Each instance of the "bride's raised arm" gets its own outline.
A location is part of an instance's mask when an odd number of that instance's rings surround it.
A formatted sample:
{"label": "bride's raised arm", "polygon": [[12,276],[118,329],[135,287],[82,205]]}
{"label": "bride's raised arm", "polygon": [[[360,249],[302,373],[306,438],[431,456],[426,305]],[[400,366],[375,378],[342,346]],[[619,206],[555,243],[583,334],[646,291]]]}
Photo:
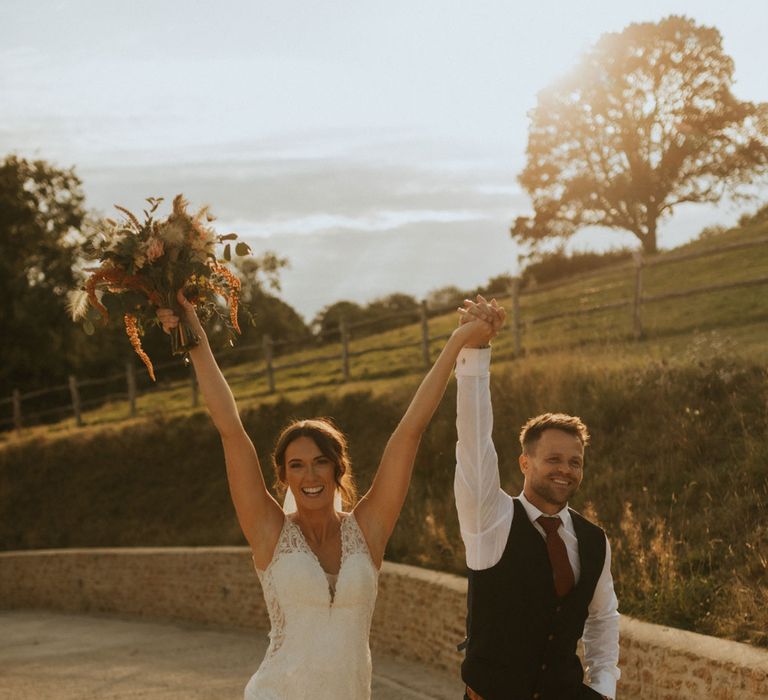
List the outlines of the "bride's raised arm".
{"label": "bride's raised arm", "polygon": [[[266,568],[272,555],[283,524],[284,514],[280,506],[267,490],[256,451],[242,424],[233,395],[213,355],[203,328],[195,312],[194,306],[179,292],[177,298],[184,311],[188,322],[200,338],[199,344],[189,351],[199,386],[213,421],[220,435],[225,455],[228,483],[240,526],[252,549],[256,566]],[[171,309],[159,309],[157,313],[166,333],[180,322]]]}
{"label": "bride's raised arm", "polygon": [[379,567],[383,559],[386,544],[394,528],[406,496],[419,443],[444,393],[458,354],[464,345],[482,345],[488,343],[495,332],[491,324],[481,320],[473,320],[462,325],[453,332],[434,364],[422,381],[404,415],[392,434],[385,448],[371,487],[354,509],[355,515],[365,535],[374,563]]}

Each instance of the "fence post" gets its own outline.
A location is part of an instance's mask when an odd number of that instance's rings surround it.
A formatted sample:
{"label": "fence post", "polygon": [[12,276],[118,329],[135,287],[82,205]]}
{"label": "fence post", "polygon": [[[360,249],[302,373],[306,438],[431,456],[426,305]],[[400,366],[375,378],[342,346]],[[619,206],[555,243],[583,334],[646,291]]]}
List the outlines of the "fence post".
{"label": "fence post", "polygon": [[73,375],[69,375],[69,386],[75,420],[78,427],[83,427],[83,422],[81,412],[81,402],[76,377]]}
{"label": "fence post", "polygon": [[522,357],[522,337],[521,339],[523,325],[520,312],[520,302],[519,304],[521,277],[512,277],[510,285],[510,292],[512,304],[512,320],[511,329],[513,333],[513,348],[515,357]]}
{"label": "fence post", "polygon": [[275,381],[273,363],[273,343],[270,335],[266,334],[263,337],[263,350],[266,367],[266,372],[268,381],[269,393],[275,393]]}
{"label": "fence post", "polygon": [[347,319],[341,318],[339,324],[341,340],[341,356],[343,381],[348,382],[350,377],[349,360],[349,337],[346,320]]}
{"label": "fence post", "polygon": [[18,389],[14,389],[12,394],[13,406],[13,415],[14,427],[17,432],[21,431],[23,423],[22,422],[21,399],[21,394]]}
{"label": "fence post", "polygon": [[633,304],[633,331],[635,340],[640,340],[643,336],[643,331],[641,314],[642,296],[642,281],[643,259],[642,250],[638,250],[633,253],[635,264],[635,288]]}
{"label": "fence post", "polygon": [[135,369],[132,361],[128,360],[126,363],[126,377],[130,416],[132,417],[136,417],[136,390]]}
{"label": "fence post", "polygon": [[428,306],[426,300],[422,300],[420,307],[421,328],[422,334],[422,357],[425,368],[429,369],[430,365],[430,344],[428,318]]}
{"label": "fence post", "polygon": [[196,375],[194,364],[190,362],[190,378],[192,401],[192,407],[197,408],[199,404],[199,386]]}

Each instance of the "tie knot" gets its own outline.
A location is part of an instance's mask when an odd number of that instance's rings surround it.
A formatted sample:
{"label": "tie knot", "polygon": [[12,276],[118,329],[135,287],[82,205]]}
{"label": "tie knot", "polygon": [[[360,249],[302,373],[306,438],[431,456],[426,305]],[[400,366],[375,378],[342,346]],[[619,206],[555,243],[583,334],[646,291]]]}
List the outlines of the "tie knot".
{"label": "tie knot", "polygon": [[544,516],[540,516],[537,521],[542,527],[545,531],[547,535],[549,535],[556,532],[562,522],[559,516],[551,517]]}

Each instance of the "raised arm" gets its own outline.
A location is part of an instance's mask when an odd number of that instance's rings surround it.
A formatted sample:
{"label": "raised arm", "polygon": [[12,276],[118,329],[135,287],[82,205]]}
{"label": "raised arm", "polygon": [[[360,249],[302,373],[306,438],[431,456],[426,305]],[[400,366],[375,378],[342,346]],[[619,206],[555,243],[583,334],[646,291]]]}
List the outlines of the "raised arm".
{"label": "raised arm", "polygon": [[371,487],[355,508],[355,514],[365,534],[374,561],[378,566],[382,561],[386,544],[393,530],[407,493],[416,454],[422,435],[426,429],[443,395],[459,352],[466,343],[486,343],[493,334],[493,326],[479,319],[455,329],[433,366],[422,381],[404,415],[387,443]]}
{"label": "raised arm", "polygon": [[[474,570],[486,569],[497,563],[502,553],[511,522],[512,510],[511,498],[501,489],[497,455],[492,439],[493,417],[490,392],[490,347],[467,347],[460,353],[456,369],[457,385],[457,424],[456,467],[454,489],[461,534],[465,545],[467,565]],[[475,302],[464,302],[468,313],[462,320],[473,317],[492,318],[499,327],[504,319],[503,311],[492,301],[490,305],[481,297]]]}
{"label": "raised arm", "polygon": [[[252,549],[256,566],[265,569],[272,556],[283,522],[284,512],[267,490],[256,451],[242,424],[233,395],[213,355],[204,330],[192,306],[179,291],[178,300],[183,308],[188,322],[200,338],[200,343],[189,352],[200,388],[213,421],[220,435],[224,450],[229,488],[240,526]],[[160,309],[157,314],[167,332],[178,324],[179,320],[170,309]]]}

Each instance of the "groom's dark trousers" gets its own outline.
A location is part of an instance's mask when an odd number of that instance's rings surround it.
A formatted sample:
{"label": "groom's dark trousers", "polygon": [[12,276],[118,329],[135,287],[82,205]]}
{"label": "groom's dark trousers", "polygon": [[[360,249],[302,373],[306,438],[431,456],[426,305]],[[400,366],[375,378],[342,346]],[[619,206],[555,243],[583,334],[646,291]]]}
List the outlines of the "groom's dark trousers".
{"label": "groom's dark trousers", "polygon": [[[576,652],[577,642],[582,636],[590,602],[605,562],[606,541],[604,532],[574,511],[570,511],[579,546],[581,573],[578,584],[562,598],[555,593],[552,569],[545,541],[530,521],[522,504],[516,499],[512,524],[505,549],[498,563],[485,570],[469,570],[468,603],[466,657],[462,665],[462,680],[482,700],[585,700],[602,697],[583,683],[583,668]],[[465,700],[473,700],[468,693]]]}

